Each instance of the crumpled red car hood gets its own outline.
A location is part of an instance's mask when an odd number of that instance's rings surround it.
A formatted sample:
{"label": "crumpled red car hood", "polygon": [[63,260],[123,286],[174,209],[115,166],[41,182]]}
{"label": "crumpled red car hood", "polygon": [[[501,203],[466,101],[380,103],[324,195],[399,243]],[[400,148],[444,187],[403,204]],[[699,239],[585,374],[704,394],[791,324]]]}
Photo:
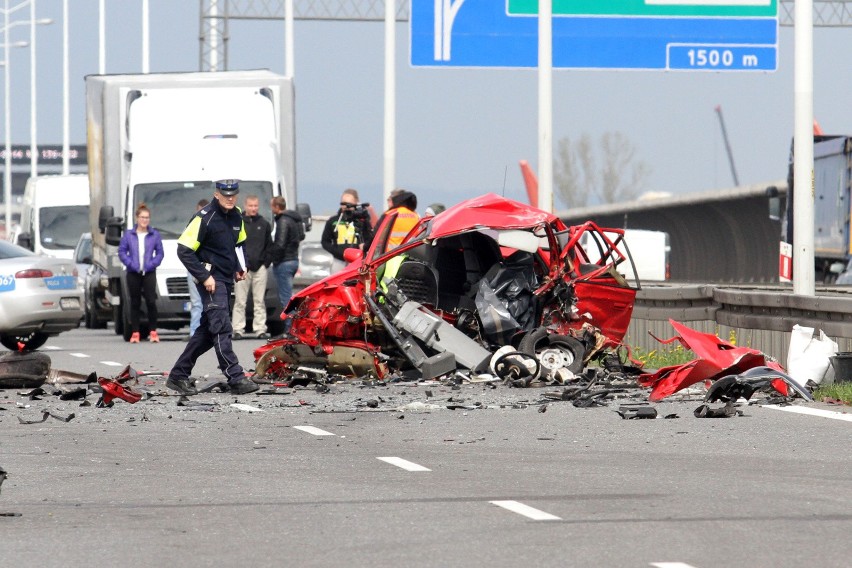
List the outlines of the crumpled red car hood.
{"label": "crumpled red car hood", "polygon": [[490,193],[479,197],[473,198],[448,209],[433,219],[429,238],[441,238],[461,231],[484,227],[498,229],[526,228],[544,223],[561,222],[555,215],[523,204],[515,201],[505,199],[493,193]]}
{"label": "crumpled red car hood", "polygon": [[[696,331],[670,318],[669,322],[679,335],[666,340],[657,339],[662,343],[667,344],[677,340],[687,349],[691,349],[699,358],[684,364],[660,368],[657,372],[641,374],[638,380],[641,385],[652,388],[650,400],[657,401],[703,380],[712,380],[727,375],[738,374],[755,367],[764,366],[783,371],[782,367],[776,362],[766,360],[766,356],[760,351],[745,347],[738,347],[713,335]],[[784,395],[788,393],[786,384],[779,380],[772,383],[774,388]]]}

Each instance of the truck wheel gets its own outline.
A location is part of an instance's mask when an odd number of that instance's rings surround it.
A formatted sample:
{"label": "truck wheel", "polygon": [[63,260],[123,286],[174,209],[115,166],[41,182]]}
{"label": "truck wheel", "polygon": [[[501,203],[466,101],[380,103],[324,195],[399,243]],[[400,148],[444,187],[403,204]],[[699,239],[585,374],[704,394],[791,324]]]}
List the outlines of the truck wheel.
{"label": "truck wheel", "polygon": [[552,376],[558,368],[564,368],[576,374],[581,372],[583,368],[583,360],[586,350],[584,345],[576,339],[568,336],[549,333],[546,328],[540,327],[524,336],[519,345],[519,351],[536,357],[541,363],[543,376]]}
{"label": "truck wheel", "polygon": [[25,335],[0,334],[0,343],[8,349],[12,351],[19,351],[19,343],[24,345],[23,350],[30,351],[37,349],[46,343],[48,335],[38,331]]}

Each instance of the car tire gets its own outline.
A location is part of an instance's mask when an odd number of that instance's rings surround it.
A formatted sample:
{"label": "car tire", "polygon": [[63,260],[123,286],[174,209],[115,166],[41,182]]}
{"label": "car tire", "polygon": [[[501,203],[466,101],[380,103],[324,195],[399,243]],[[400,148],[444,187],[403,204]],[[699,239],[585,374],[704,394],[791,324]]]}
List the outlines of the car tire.
{"label": "car tire", "polygon": [[51,358],[44,353],[12,351],[0,356],[0,388],[34,388],[43,384],[49,373],[51,366]]}
{"label": "car tire", "polygon": [[583,361],[586,350],[584,344],[572,337],[551,333],[543,326],[525,335],[519,345],[519,351],[534,356],[541,362],[542,368],[541,372],[543,376],[550,376],[559,368],[564,368],[575,374],[580,373],[584,366]]}
{"label": "car tire", "polygon": [[22,351],[33,351],[45,344],[49,336],[41,332],[36,331],[26,335],[0,334],[0,344],[12,351],[19,351],[19,343],[24,345]]}

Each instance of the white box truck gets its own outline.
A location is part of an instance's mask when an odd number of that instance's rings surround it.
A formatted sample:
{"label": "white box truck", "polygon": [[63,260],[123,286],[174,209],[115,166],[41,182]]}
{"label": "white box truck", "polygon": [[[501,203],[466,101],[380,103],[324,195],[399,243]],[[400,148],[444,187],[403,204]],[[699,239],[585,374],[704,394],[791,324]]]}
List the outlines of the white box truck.
{"label": "white box truck", "polygon": [[[137,75],[91,75],[86,77],[87,125],[93,261],[107,273],[109,282],[107,296],[112,304],[116,332],[129,339],[129,307],[124,269],[116,251],[123,230],[133,227],[136,207],[143,201],[151,210],[152,226],[162,233],[165,259],[157,271],[158,328],[177,329],[189,323],[189,297],[186,270],[177,258],[177,240],[202,199],[212,200],[215,179],[235,178],[240,180],[240,205],[246,195],[258,195],[261,206],[260,214],[271,220],[270,198],[283,194],[290,209],[296,203],[295,168],[294,92],[291,79],[265,70],[250,71],[172,73]],[[277,306],[275,289],[267,291],[267,306]]]}
{"label": "white box truck", "polygon": [[21,230],[16,239],[18,244],[38,254],[60,258],[73,259],[74,251],[81,234],[89,231],[89,178],[83,174],[72,175],[43,175],[29,178],[25,187],[21,218]]}

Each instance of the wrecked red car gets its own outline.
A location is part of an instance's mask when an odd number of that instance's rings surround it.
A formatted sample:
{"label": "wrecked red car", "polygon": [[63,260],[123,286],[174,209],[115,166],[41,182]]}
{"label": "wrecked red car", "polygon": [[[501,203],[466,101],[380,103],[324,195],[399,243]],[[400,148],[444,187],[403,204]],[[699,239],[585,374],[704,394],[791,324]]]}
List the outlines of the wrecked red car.
{"label": "wrecked red car", "polygon": [[422,218],[398,247],[387,251],[388,236],[396,214],[391,212],[377,231],[369,250],[349,267],[302,290],[292,298],[284,313],[293,320],[289,338],[269,342],[255,351],[256,379],[289,382],[301,378],[312,379],[326,374],[384,379],[396,373],[430,378],[461,370],[486,373],[494,351],[507,344],[537,360],[542,375],[566,368],[577,373],[590,358],[620,344],[630,321],[638,282],[628,283],[618,271],[621,263],[631,263],[620,229],[601,229],[591,222],[569,228],[555,215],[491,193],[456,205],[434,217]]}

